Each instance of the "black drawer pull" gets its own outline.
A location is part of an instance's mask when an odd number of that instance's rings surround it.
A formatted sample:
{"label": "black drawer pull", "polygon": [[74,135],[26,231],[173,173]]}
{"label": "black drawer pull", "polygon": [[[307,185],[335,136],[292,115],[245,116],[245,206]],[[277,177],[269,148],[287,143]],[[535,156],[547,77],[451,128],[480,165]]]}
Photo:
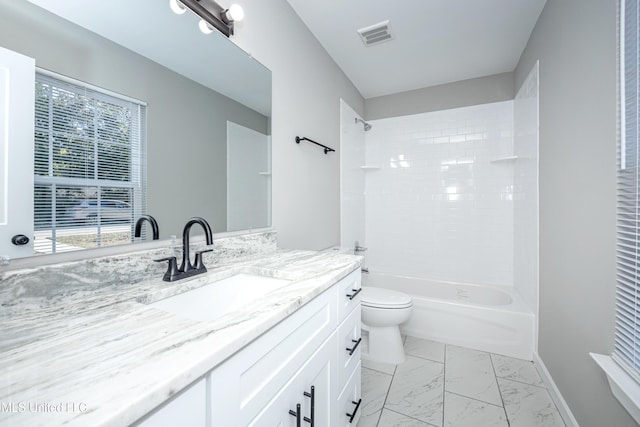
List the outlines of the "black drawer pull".
{"label": "black drawer pull", "polygon": [[355,293],[351,294],[347,294],[346,296],[351,300],[352,300],[362,291],[362,287],[358,289],[353,289],[351,290]]}
{"label": "black drawer pull", "polygon": [[300,419],[301,411],[301,406],[302,405],[298,404],[296,406],[296,411],[290,410],[289,409],[289,414],[296,417],[296,427],[301,427],[301,417]]}
{"label": "black drawer pull", "polygon": [[362,340],[362,338],[357,339],[359,340],[353,340],[352,338],[352,342],[356,344],[352,347],[354,348],[347,348],[345,349],[349,352],[349,356],[353,355],[353,354],[361,342]]}
{"label": "black drawer pull", "polygon": [[351,423],[355,417],[362,401],[362,399],[359,399],[357,402],[353,401],[351,402],[356,405],[355,410],[354,408],[353,414],[346,413],[346,416],[349,417],[349,423]]}
{"label": "black drawer pull", "polygon": [[311,406],[310,413],[310,418],[306,417],[303,418],[306,423],[307,421],[310,425],[310,427],[314,427],[314,423],[315,401],[315,387],[311,385],[310,393],[305,391],[304,393],[303,393],[305,397],[309,397],[310,399]]}

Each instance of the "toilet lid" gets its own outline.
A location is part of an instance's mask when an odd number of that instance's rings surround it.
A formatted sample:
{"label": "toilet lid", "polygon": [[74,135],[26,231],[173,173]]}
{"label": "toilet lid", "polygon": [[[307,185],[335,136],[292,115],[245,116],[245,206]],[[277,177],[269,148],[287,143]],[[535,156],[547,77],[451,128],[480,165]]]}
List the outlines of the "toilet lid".
{"label": "toilet lid", "polygon": [[388,289],[367,286],[362,288],[361,297],[362,305],[370,307],[387,308],[404,308],[412,306],[412,300],[410,296],[406,294]]}

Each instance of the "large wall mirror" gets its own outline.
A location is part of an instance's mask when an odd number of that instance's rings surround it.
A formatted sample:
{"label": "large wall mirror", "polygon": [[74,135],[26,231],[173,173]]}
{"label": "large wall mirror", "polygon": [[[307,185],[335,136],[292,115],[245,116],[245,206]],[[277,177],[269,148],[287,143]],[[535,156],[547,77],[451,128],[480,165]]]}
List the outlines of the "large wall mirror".
{"label": "large wall mirror", "polygon": [[[34,88],[35,122],[32,139],[23,143],[35,145],[30,159],[9,158],[0,163],[0,254],[13,258],[138,242],[133,236],[134,224],[145,211],[158,220],[161,240],[180,234],[187,219],[194,216],[206,217],[215,232],[261,229],[271,226],[271,72],[221,34],[201,34],[197,17],[189,12],[181,16],[171,13],[168,1],[148,0],[54,0],[0,0],[0,47],[35,59],[36,73]],[[35,179],[17,190],[18,179],[10,173],[29,167]],[[10,238],[21,233],[30,238],[29,245],[16,245]],[[34,219],[24,228],[11,228],[11,219]],[[23,205],[18,208],[8,195],[12,189]]]}

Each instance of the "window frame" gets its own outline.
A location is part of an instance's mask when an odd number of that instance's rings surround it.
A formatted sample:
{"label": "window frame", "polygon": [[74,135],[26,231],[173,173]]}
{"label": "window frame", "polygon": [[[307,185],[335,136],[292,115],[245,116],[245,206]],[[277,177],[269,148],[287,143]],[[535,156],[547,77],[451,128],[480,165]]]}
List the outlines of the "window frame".
{"label": "window frame", "polygon": [[[51,231],[50,248],[35,246],[36,252],[51,254],[75,249],[59,249],[58,232],[62,227],[56,216],[59,206],[56,205],[56,189],[60,187],[93,189],[97,193],[95,198],[96,205],[102,207],[102,201],[111,199],[102,197],[103,189],[131,191],[130,203],[132,207],[131,221],[128,221],[130,237],[128,244],[134,241],[134,233],[135,219],[146,213],[147,183],[147,140],[147,112],[147,103],[88,83],[41,68],[36,67],[36,78],[34,84],[44,83],[78,95],[91,97],[91,102],[106,102],[128,110],[131,114],[131,129],[128,144],[122,146],[130,153],[128,160],[129,175],[127,180],[105,179],[98,177],[102,170],[112,170],[99,167],[99,145],[105,142],[99,139],[96,131],[88,144],[95,153],[93,177],[54,176],[52,152],[54,133],[51,129],[44,130],[35,125],[34,143],[39,132],[47,133],[48,159],[48,170],[46,174],[38,174],[38,168],[34,168],[34,194],[38,187],[50,189],[51,198],[48,225],[39,227],[38,212],[39,202],[34,195],[34,224],[36,232],[40,230]],[[99,216],[96,223],[97,228],[96,245],[89,248],[98,248],[106,246],[102,240],[104,234],[101,228],[105,225]],[[34,162],[38,162],[38,154],[34,153]],[[48,105],[48,112],[52,114],[52,106]],[[143,227],[143,239],[146,232]],[[38,112],[38,105],[33,108]],[[119,143],[110,142],[111,146]]]}

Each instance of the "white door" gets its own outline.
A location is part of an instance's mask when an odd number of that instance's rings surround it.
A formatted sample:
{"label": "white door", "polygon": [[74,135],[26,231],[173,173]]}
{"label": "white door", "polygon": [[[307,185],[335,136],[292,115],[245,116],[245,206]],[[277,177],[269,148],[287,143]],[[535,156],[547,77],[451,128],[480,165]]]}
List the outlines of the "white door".
{"label": "white door", "polygon": [[[12,51],[0,47],[0,256],[15,258],[33,255],[34,225],[33,203],[34,181],[33,174],[34,132],[35,60]],[[28,236],[29,242],[23,245],[12,244],[12,237],[18,235]]]}

